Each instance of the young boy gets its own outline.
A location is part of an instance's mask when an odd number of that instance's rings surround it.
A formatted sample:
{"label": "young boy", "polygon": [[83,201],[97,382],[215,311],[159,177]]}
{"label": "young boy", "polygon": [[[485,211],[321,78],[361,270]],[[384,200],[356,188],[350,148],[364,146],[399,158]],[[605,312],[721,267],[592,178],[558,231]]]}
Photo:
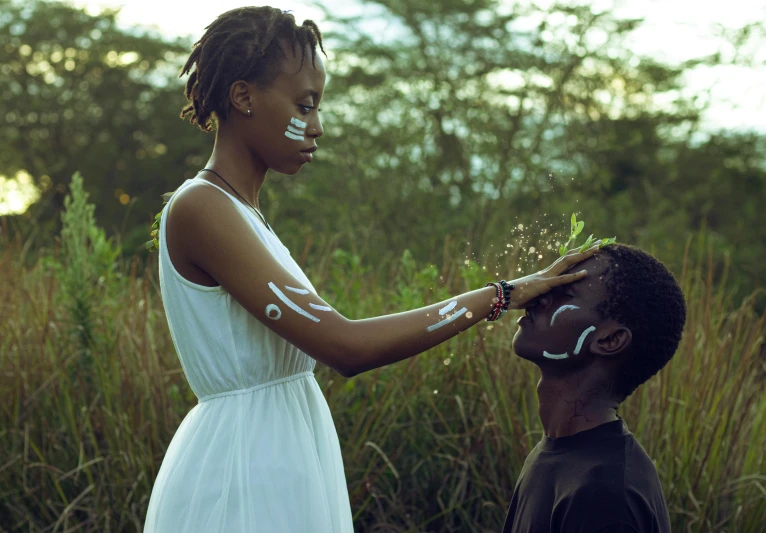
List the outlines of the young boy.
{"label": "young boy", "polygon": [[618,244],[608,246],[575,268],[588,270],[587,276],[578,282],[557,288],[529,303],[513,342],[515,353],[539,366],[542,375],[537,388],[544,436],[527,457],[513,494],[503,533],[670,533],[668,510],[655,466],[617,412],[619,405],[639,386],[665,366],[678,348],[686,315],[683,293],[673,276],[661,262],[637,248]]}

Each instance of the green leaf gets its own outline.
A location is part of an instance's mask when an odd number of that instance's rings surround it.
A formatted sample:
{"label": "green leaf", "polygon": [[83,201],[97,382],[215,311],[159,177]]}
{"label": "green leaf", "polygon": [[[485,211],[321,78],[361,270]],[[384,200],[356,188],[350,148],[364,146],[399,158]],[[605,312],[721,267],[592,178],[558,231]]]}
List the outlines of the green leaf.
{"label": "green leaf", "polygon": [[584,227],[584,221],[578,221],[574,232],[574,236],[575,236],[579,235]]}
{"label": "green leaf", "polygon": [[575,229],[577,224],[576,215],[573,213],[571,217],[570,230],[570,234],[575,235]]}
{"label": "green leaf", "polygon": [[145,244],[146,249],[151,250],[154,245],[154,241],[152,240],[148,241]]}
{"label": "green leaf", "polygon": [[155,221],[160,220],[160,219],[162,215],[162,211],[161,211],[156,214],[154,219]]}
{"label": "green leaf", "polygon": [[559,247],[559,251],[561,257],[562,256],[566,254],[567,250],[566,246],[563,245]]}
{"label": "green leaf", "polygon": [[584,251],[590,247],[593,240],[593,235],[591,234],[585,242],[580,248],[580,252]]}

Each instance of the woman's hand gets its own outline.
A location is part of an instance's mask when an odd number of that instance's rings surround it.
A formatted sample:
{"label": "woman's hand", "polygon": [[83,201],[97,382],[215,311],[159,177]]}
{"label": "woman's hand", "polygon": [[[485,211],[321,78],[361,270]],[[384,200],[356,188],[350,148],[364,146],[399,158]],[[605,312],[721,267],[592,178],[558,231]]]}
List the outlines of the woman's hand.
{"label": "woman's hand", "polygon": [[580,280],[588,273],[584,270],[569,274],[563,274],[573,266],[591,257],[598,251],[601,246],[597,245],[581,253],[574,249],[558,259],[542,271],[512,281],[515,287],[511,292],[511,302],[509,309],[520,309],[526,307],[528,302],[558,286],[571,283]]}

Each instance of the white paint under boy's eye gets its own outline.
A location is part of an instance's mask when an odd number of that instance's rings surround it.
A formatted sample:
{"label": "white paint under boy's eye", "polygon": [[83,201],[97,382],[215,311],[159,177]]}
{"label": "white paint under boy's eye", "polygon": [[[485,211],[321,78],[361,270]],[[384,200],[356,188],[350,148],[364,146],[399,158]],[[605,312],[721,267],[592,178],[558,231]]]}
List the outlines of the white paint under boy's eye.
{"label": "white paint under boy's eye", "polygon": [[[273,304],[269,304],[265,310],[267,317],[273,320],[279,320],[282,314],[280,309],[277,305]],[[272,316],[273,312],[275,314]]]}
{"label": "white paint under boy's eye", "polygon": [[331,307],[312,303],[309,303],[309,306],[314,309],[328,312],[333,310]]}
{"label": "white paint under boy's eye", "polygon": [[578,355],[582,347],[584,341],[588,334],[595,330],[596,328],[594,326],[590,326],[592,327],[587,328],[581,335],[578,341],[575,349],[574,352],[575,355]]}
{"label": "white paint under boy's eye", "polygon": [[305,137],[297,135],[294,134],[287,131],[286,130],[285,135],[285,136],[293,140],[300,141],[304,141]]}
{"label": "white paint under boy's eye", "polygon": [[299,128],[305,129],[307,127],[307,123],[300,120],[292,116],[291,120],[291,124],[298,127]]}
{"label": "white paint under boy's eye", "polygon": [[572,310],[579,309],[579,307],[574,305],[563,305],[555,312],[551,319],[551,321],[550,325],[553,326],[556,318],[560,313],[566,310]]}
{"label": "white paint under boy's eye", "polygon": [[293,310],[299,314],[315,322],[320,322],[320,319],[312,315],[301,308],[293,302],[273,283],[270,281],[268,285],[270,288],[280,300]]}
{"label": "white paint under boy's eye", "polygon": [[451,316],[439,322],[428,327],[427,331],[431,332],[455,320],[467,312],[467,308],[464,307],[457,311]]}
{"label": "white paint under boy's eye", "polygon": [[304,295],[309,294],[309,291],[305,289],[290,287],[292,286],[285,286],[285,289],[289,291]]}
{"label": "white paint under boy's eye", "polygon": [[551,354],[544,350],[543,355],[544,357],[555,360],[568,358],[568,353],[566,352],[563,354]]}
{"label": "white paint under boy's eye", "polygon": [[439,315],[444,315],[456,307],[457,303],[457,301],[453,301],[449,303],[444,307],[439,310]]}
{"label": "white paint under boy's eye", "polygon": [[296,135],[304,135],[305,131],[306,130],[299,129],[294,127],[290,125],[287,126],[287,131]]}

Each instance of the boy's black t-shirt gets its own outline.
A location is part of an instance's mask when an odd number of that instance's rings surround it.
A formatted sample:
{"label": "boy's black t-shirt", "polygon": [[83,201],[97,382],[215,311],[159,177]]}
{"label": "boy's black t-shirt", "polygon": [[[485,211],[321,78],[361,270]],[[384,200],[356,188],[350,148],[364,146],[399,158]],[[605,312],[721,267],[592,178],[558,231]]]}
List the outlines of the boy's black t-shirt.
{"label": "boy's black t-shirt", "polygon": [[567,437],[553,438],[544,436],[527,457],[515,489],[502,533],[667,533],[671,532],[667,507],[655,466],[622,419],[622,418]]}

